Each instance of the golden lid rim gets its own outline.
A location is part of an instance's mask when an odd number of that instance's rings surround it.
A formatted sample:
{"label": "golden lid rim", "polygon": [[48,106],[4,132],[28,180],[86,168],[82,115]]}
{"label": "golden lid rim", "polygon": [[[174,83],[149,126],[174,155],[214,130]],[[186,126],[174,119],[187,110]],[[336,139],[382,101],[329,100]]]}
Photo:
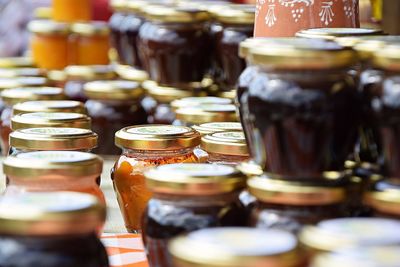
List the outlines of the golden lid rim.
{"label": "golden lid rim", "polygon": [[9,68],[11,67],[5,68],[0,66],[0,78],[14,78],[23,76],[36,77],[42,77],[45,75],[45,71],[42,69],[30,67],[25,67]]}
{"label": "golden lid rim", "polygon": [[308,38],[320,38],[324,39],[333,40],[336,38],[341,37],[368,36],[379,35],[383,34],[383,31],[379,29],[361,28],[313,28],[311,29],[307,29],[299,31],[296,35],[297,37]]}
{"label": "golden lid rim", "polygon": [[97,81],[89,82],[84,85],[84,92],[87,97],[91,99],[108,100],[128,100],[126,99],[135,100],[140,99],[144,94],[145,92],[140,83],[132,81],[118,80],[114,80],[112,81]]}
{"label": "golden lid rim", "polygon": [[198,96],[202,97],[207,95],[206,91],[187,90],[171,87],[161,86],[156,83],[157,82],[151,81],[145,81],[142,85],[146,92],[157,101],[163,103],[170,103],[177,99],[189,97]]}
{"label": "golden lid rim", "polygon": [[86,36],[105,36],[109,35],[110,31],[110,27],[109,29],[107,22],[96,21],[95,22],[85,23],[75,23],[71,25],[71,32],[79,35]]}
{"label": "golden lid rim", "polygon": [[91,118],[83,114],[76,113],[58,112],[52,113],[36,112],[34,113],[28,113],[18,114],[14,116],[11,120],[11,129],[14,130],[29,128],[52,127],[63,127],[76,128],[91,129]]}
{"label": "golden lid rim", "polygon": [[66,74],[68,78],[82,79],[91,80],[101,80],[105,79],[106,80],[115,78],[117,75],[111,65],[70,65],[63,70]]}
{"label": "golden lid rim", "polygon": [[38,100],[36,101],[28,101],[17,104],[13,106],[13,115],[16,115],[24,113],[47,112],[58,112],[77,113],[86,115],[87,113],[86,108],[82,102],[70,100]]}
{"label": "golden lid rim", "polygon": [[204,123],[199,125],[195,125],[191,127],[203,135],[208,134],[210,134],[218,132],[237,131],[241,131],[242,133],[243,129],[242,126],[240,122],[218,122],[214,123]]}
{"label": "golden lid rim", "polygon": [[27,25],[29,31],[34,33],[41,34],[49,34],[66,35],[70,33],[70,25],[66,23],[51,21],[53,20],[34,20],[30,22],[29,21],[28,27]]}
{"label": "golden lid rim", "polygon": [[169,23],[187,23],[204,22],[210,19],[210,16],[208,12],[201,10],[190,10],[186,11],[183,9],[174,7],[158,6],[149,6],[142,9],[144,15],[148,20]]}
{"label": "golden lid rim", "polygon": [[30,67],[34,67],[34,65],[35,65],[32,57],[4,57],[0,58],[0,67],[5,68],[13,68]]}
{"label": "golden lid rim", "polygon": [[4,102],[11,105],[31,100],[62,100],[66,98],[64,94],[63,89],[58,87],[19,87],[17,88],[7,89],[1,92],[1,97]]}
{"label": "golden lid rim", "polygon": [[[202,106],[200,106],[185,108],[180,108],[175,111],[176,117],[179,120],[183,121],[187,123],[196,124],[200,124],[208,122],[238,122],[239,120],[236,113],[236,109],[234,105],[221,105],[217,108],[217,105],[213,105],[218,109],[213,110],[211,109],[205,109],[206,104]],[[224,111],[224,106],[226,108]]]}
{"label": "golden lid rim", "polygon": [[381,191],[369,192],[365,194],[364,198],[364,202],[375,210],[379,211],[380,212],[389,214],[400,215],[400,199],[398,190],[392,189],[390,189],[386,191]]}
{"label": "golden lid rim", "polygon": [[139,82],[145,82],[149,77],[146,71],[136,69],[130,66],[124,65],[117,65],[115,68],[115,72],[117,73],[119,77],[125,80]]}
{"label": "golden lid rim", "polygon": [[235,156],[250,156],[247,148],[247,144],[243,132],[239,131],[222,131],[210,134],[209,134],[202,137],[201,142],[201,148],[207,152],[210,153]]}
{"label": "golden lid rim", "polygon": [[212,12],[213,17],[215,17],[219,22],[229,24],[251,25],[254,25],[255,17],[255,5],[253,12],[250,12],[250,10],[241,10],[239,6],[238,8],[236,5],[232,5],[227,9],[223,9],[215,10],[215,12]]}

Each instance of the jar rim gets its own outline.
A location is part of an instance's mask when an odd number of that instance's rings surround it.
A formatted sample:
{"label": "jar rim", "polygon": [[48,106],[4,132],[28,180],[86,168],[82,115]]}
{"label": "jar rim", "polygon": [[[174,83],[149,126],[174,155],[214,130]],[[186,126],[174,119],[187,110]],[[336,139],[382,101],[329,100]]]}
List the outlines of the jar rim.
{"label": "jar rim", "polygon": [[146,18],[151,21],[156,21],[166,23],[189,23],[204,22],[210,19],[210,14],[206,11],[200,9],[192,8],[187,8],[176,6],[166,6],[154,5],[150,5],[143,8],[142,10]]}
{"label": "jar rim", "polygon": [[124,80],[103,80],[101,81],[95,81],[89,82],[84,85],[84,92],[86,96],[90,99],[105,100],[128,100],[126,99],[135,100],[140,99],[144,95],[145,91],[139,82],[130,81]]}
{"label": "jar rim", "polygon": [[0,67],[5,68],[13,68],[28,67],[32,67],[35,65],[32,57],[2,57],[4,58],[0,58]]}
{"label": "jar rim", "polygon": [[365,28],[311,28],[309,29],[302,30],[296,33],[296,37],[311,38],[324,39],[331,40],[335,40],[335,38],[346,37],[352,37],[356,36],[358,37],[367,36],[382,35],[384,34],[383,30],[379,29]]}
{"label": "jar rim", "polygon": [[24,113],[15,115],[11,120],[11,129],[15,130],[27,128],[50,127],[68,127],[90,129],[91,127],[91,118],[86,115],[78,113],[58,112],[47,113],[45,112],[34,112],[32,113]]}
{"label": "jar rim", "polygon": [[1,92],[1,98],[6,104],[13,105],[18,103],[27,101],[32,100],[61,100],[66,99],[62,88],[56,87],[19,87],[17,88],[7,89]]}
{"label": "jar rim", "polygon": [[217,132],[239,131],[243,132],[243,128],[240,122],[209,122],[198,125],[195,125],[191,127],[203,135],[216,133]]}
{"label": "jar rim", "polygon": [[203,136],[201,140],[201,148],[207,152],[212,153],[233,156],[249,156],[247,145],[244,133],[241,131],[220,131]]}
{"label": "jar rim", "polygon": [[174,100],[187,97],[200,96],[198,97],[206,96],[207,92],[204,90],[186,90],[178,88],[173,87],[161,86],[157,84],[157,83],[153,81],[147,80],[142,85],[146,92],[157,101],[161,102],[162,103],[170,103],[174,102]]}
{"label": "jar rim", "polygon": [[61,22],[57,22],[50,20],[34,20],[28,23],[28,30],[31,32],[41,34],[52,35],[50,34],[64,35],[68,35],[70,32],[70,25],[66,23]]}
{"label": "jar rim", "polygon": [[74,113],[87,114],[86,108],[82,102],[70,100],[37,100],[33,101],[28,101],[20,103],[13,106],[13,115],[17,115],[23,113],[46,112],[69,112]]}
{"label": "jar rim", "polygon": [[68,78],[76,79],[93,80],[106,80],[115,78],[117,75],[114,70],[114,68],[110,65],[70,65],[65,68],[64,71]]}
{"label": "jar rim", "polygon": [[226,121],[231,122],[237,122],[238,118],[236,112],[236,107],[232,104],[221,105],[213,104],[205,104],[203,105],[183,108],[179,108],[175,110],[176,118],[187,123],[195,124],[199,124],[207,122],[222,122]]}
{"label": "jar rim", "polygon": [[95,22],[85,23],[75,23],[71,25],[71,32],[82,36],[106,36],[110,33],[110,29],[108,26],[107,22],[97,21],[93,21]]}

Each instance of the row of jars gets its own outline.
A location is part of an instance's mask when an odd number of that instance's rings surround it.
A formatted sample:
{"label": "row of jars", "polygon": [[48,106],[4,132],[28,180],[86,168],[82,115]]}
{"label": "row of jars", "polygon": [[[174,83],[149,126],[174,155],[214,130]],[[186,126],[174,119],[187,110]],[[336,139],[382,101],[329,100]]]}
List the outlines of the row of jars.
{"label": "row of jars", "polygon": [[238,43],[253,35],[255,6],[235,5],[220,1],[170,1],[166,0],[142,1],[117,1],[111,2],[114,12],[109,23],[111,31],[111,44],[117,52],[120,63],[130,65],[148,72],[150,79],[156,82],[161,86],[166,86],[189,89],[205,87],[211,78],[224,92],[234,89],[238,77],[245,66],[244,60],[238,57]]}

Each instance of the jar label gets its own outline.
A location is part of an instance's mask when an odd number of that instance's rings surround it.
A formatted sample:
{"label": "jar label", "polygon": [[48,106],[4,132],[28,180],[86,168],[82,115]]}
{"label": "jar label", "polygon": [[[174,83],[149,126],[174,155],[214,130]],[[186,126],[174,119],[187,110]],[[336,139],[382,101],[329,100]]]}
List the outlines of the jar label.
{"label": "jar label", "polygon": [[218,132],[211,135],[214,137],[225,139],[234,140],[244,141],[245,139],[244,133],[242,132]]}
{"label": "jar label", "polygon": [[51,163],[69,163],[80,162],[89,160],[93,160],[96,156],[94,154],[82,152],[74,151],[38,151],[34,152],[30,152],[18,154],[16,157],[18,158],[25,159],[42,160]]}
{"label": "jar label", "polygon": [[297,241],[294,235],[288,232],[279,230],[266,230],[251,228],[228,227],[224,228],[213,228],[196,231],[188,234],[188,241],[203,246],[209,247],[210,250],[215,249],[215,251],[219,251],[224,252],[228,255],[249,256],[265,256],[286,253],[294,250],[297,246]]}
{"label": "jar label", "polygon": [[241,130],[242,128],[241,124],[237,122],[213,122],[209,123],[205,123],[200,125],[201,127],[218,129],[235,130]]}
{"label": "jar label", "polygon": [[181,164],[172,164],[160,166],[156,169],[163,172],[180,174],[197,177],[221,176],[225,176],[233,174],[237,172],[234,167],[229,166],[225,165],[213,164],[198,164],[185,163]]}
{"label": "jar label", "polygon": [[19,131],[26,134],[33,134],[42,135],[40,134],[47,135],[58,135],[62,136],[69,135],[77,135],[90,134],[91,132],[90,130],[77,128],[63,128],[49,127],[46,127],[42,128],[33,128],[23,129]]}
{"label": "jar label", "polygon": [[129,133],[136,134],[157,135],[175,135],[187,133],[191,131],[190,128],[178,126],[172,126],[168,125],[162,126],[153,126],[149,125],[149,126],[136,127],[130,128],[126,131]]}
{"label": "jar label", "polygon": [[37,118],[53,120],[66,120],[79,119],[83,117],[83,115],[74,113],[51,113],[41,112],[38,112],[34,113],[28,113],[20,115],[21,117],[28,118],[33,118],[31,119]]}

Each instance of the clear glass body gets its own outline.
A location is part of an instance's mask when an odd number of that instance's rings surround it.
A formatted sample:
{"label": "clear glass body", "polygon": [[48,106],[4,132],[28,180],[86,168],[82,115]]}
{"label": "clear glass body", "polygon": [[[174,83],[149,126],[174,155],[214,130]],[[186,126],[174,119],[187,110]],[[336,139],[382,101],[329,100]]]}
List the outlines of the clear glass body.
{"label": "clear glass body", "polygon": [[145,178],[143,172],[148,168],[166,164],[179,163],[195,163],[199,161],[192,148],[189,148],[187,149],[168,151],[147,151],[124,149],[122,154],[116,162],[112,171],[111,175],[116,193],[117,199],[128,231],[136,233],[141,231],[141,219],[147,203],[152,195],[145,185]]}
{"label": "clear glass body", "polygon": [[92,0],[52,0],[52,16],[55,21],[66,22],[72,23],[79,21],[87,21],[91,20],[92,14]]}
{"label": "clear glass body", "polygon": [[61,70],[65,68],[69,64],[68,55],[69,46],[68,39],[68,35],[48,34],[38,34],[33,33],[31,37],[31,44],[32,56],[35,63],[37,67],[44,69],[53,70]]}

